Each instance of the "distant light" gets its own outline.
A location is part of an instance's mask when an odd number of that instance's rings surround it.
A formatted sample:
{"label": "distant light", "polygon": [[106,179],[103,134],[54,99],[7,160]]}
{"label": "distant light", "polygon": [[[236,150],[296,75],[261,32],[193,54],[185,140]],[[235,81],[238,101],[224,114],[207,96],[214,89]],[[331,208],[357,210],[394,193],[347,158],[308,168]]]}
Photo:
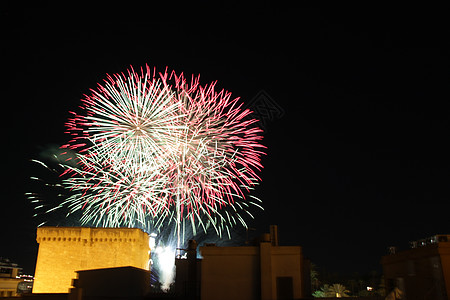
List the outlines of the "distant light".
{"label": "distant light", "polygon": [[149,244],[150,250],[154,249],[154,248],[156,244],[155,237],[151,235],[149,239]]}
{"label": "distant light", "polygon": [[367,291],[373,291],[373,287],[367,286]]}

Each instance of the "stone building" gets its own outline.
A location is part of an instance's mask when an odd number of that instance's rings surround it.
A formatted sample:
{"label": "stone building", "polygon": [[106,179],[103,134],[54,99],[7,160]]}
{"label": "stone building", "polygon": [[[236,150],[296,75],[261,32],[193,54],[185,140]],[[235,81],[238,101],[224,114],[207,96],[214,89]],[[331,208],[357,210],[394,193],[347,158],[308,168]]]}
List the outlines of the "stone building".
{"label": "stone building", "polygon": [[445,300],[450,296],[450,235],[437,235],[432,237],[411,243],[411,249],[401,251],[397,251],[394,246],[390,248],[390,254],[382,257],[381,264],[382,262],[386,289],[387,294],[395,288],[399,288],[403,294],[402,299],[410,300],[415,299],[422,299]]}
{"label": "stone building", "polygon": [[37,241],[39,245],[33,293],[68,293],[72,285],[72,279],[76,279],[76,271],[130,266],[142,269],[149,270],[149,238],[148,234],[139,229],[131,228],[96,228],[74,227],[38,227],[37,232]]}

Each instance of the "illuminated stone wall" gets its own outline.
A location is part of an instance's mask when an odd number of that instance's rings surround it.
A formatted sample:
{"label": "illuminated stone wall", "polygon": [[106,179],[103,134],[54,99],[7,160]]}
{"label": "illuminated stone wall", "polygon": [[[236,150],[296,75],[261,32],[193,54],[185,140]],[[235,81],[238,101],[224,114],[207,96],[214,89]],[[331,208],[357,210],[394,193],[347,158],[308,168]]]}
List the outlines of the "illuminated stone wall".
{"label": "illuminated stone wall", "polygon": [[75,271],[103,268],[131,266],[148,270],[149,252],[149,236],[140,229],[128,228],[95,228],[73,227],[39,227],[37,231],[37,240],[39,248],[33,289],[33,293],[68,293],[73,279],[77,277]]}

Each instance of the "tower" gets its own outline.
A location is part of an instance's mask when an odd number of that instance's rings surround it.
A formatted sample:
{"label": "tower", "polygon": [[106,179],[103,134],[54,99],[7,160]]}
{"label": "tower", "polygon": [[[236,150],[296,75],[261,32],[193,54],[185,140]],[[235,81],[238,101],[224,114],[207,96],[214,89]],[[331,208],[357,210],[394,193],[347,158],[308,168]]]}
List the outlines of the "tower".
{"label": "tower", "polygon": [[37,240],[39,248],[33,289],[33,293],[68,293],[73,279],[77,278],[75,271],[130,266],[149,270],[149,235],[138,228],[97,228],[75,227],[38,227],[37,232]]}

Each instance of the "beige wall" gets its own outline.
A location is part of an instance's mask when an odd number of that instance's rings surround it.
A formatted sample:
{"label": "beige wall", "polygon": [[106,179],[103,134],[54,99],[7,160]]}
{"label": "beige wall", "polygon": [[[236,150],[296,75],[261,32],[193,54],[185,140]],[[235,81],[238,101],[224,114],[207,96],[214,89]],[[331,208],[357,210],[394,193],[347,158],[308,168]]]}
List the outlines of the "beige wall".
{"label": "beige wall", "polygon": [[203,257],[201,268],[201,300],[218,299],[277,299],[277,277],[291,277],[293,286],[293,298],[299,298],[304,297],[302,289],[302,254],[300,246],[273,246],[269,243],[262,242],[259,246],[249,247],[201,247],[200,250]]}
{"label": "beige wall", "polygon": [[202,247],[201,252],[203,258],[201,266],[202,270],[201,295],[201,299],[227,299],[259,299],[259,252],[257,247]]}
{"label": "beige wall", "polygon": [[33,289],[33,293],[67,293],[71,285],[72,279],[76,278],[75,271],[102,268],[131,266],[148,270],[149,250],[149,236],[140,229],[126,228],[93,228],[71,227],[40,227],[37,231],[37,240],[39,248]]}

